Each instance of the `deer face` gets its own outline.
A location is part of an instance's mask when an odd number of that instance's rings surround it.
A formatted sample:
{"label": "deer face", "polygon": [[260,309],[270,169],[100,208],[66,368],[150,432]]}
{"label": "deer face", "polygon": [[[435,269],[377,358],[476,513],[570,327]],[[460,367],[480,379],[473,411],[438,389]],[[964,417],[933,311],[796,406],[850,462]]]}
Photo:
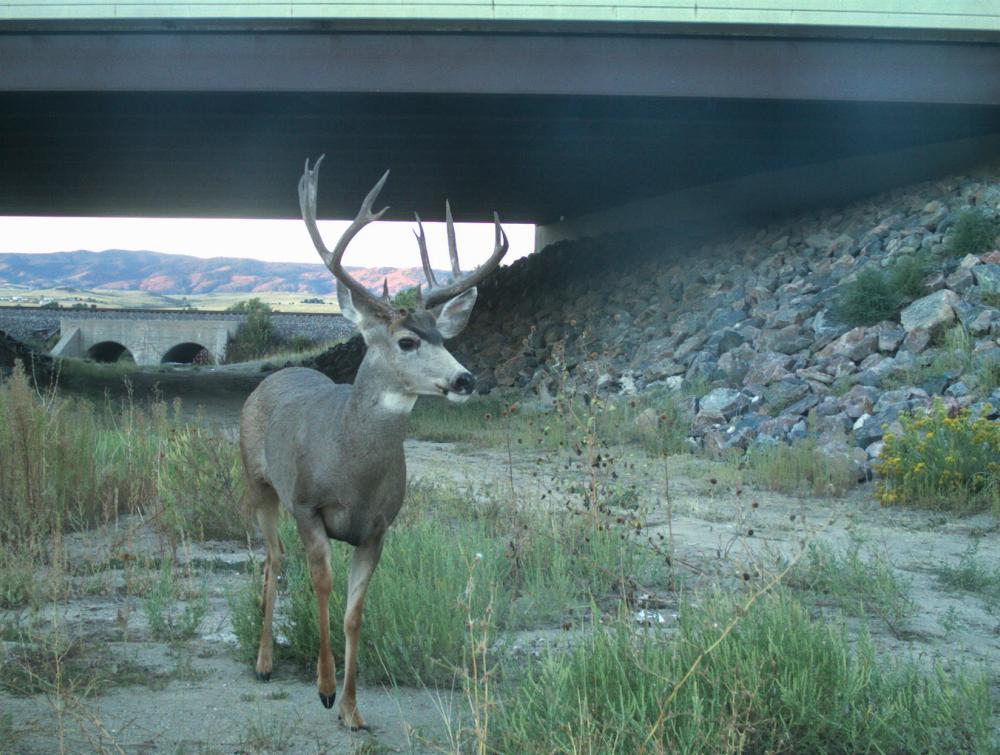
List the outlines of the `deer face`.
{"label": "deer face", "polygon": [[342,313],[359,327],[369,351],[368,359],[376,363],[384,381],[385,396],[413,397],[423,395],[443,396],[454,402],[463,402],[473,393],[476,378],[444,347],[444,340],[458,335],[467,323],[477,296],[475,287],[447,301],[438,311],[423,309],[396,311],[387,321],[384,308],[369,312],[364,304],[355,305],[346,287],[338,287],[338,296]]}
{"label": "deer face", "polygon": [[326,248],[315,220],[321,157],[311,169],[307,160],[299,185],[299,199],[304,222],[319,254],[338,282],[337,291],[342,313],[359,327],[368,348],[365,363],[373,365],[382,389],[382,404],[409,411],[418,395],[442,395],[453,401],[463,401],[474,391],[475,379],[444,347],[443,341],[458,334],[467,323],[477,296],[476,286],[497,268],[510,246],[497,216],[494,212],[495,244],[490,258],[470,273],[463,274],[460,268],[453,221],[449,203],[445,208],[448,248],[453,280],[445,285],[438,285],[430,263],[423,228],[418,215],[415,234],[428,287],[421,295],[417,311],[392,309],[386,284],[381,298],[375,296],[347,273],[341,262],[349,242],[368,224],[379,219],[388,208],[373,213],[372,207],[388,176],[388,170],[366,196],[355,219],[342,235],[332,251]]}

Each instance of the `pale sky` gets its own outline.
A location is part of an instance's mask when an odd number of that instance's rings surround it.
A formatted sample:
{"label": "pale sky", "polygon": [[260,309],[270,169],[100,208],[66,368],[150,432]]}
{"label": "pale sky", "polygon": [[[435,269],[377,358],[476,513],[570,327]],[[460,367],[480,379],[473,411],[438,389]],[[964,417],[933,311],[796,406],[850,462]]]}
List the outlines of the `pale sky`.
{"label": "pale sky", "polygon": [[[243,257],[278,262],[321,262],[301,220],[120,218],[0,217],[0,252],[102,251],[107,249],[142,250],[185,254],[200,257]],[[368,226],[354,239],[345,256],[345,265],[364,267],[412,267],[420,265],[418,248],[412,232],[416,223],[379,221]],[[462,270],[470,270],[488,257],[494,248],[493,226],[489,224],[455,223]],[[532,252],[534,245],[534,225],[504,223],[503,227],[508,236],[511,248],[503,261],[507,264]],[[450,269],[444,224],[424,222],[432,266],[436,269]],[[319,221],[328,249],[332,247],[349,223],[345,221]]]}

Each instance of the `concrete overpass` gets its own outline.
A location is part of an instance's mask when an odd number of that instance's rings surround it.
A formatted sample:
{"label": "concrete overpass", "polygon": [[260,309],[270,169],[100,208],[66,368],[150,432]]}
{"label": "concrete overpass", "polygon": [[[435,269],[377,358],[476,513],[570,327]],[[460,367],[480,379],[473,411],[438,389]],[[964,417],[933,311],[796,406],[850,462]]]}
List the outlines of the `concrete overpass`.
{"label": "concrete overpass", "polygon": [[394,219],[409,219],[414,210],[438,220],[447,195],[463,219],[487,218],[495,207],[506,219],[540,223],[545,239],[672,220],[678,228],[711,222],[721,214],[756,217],[879,190],[1000,155],[1000,8],[988,0],[737,0],[722,2],[511,2],[334,4],[305,2],[132,2],[84,3],[10,0],[0,13],[0,214],[297,217],[295,186],[304,156],[328,153],[320,215],[351,217],[359,199],[386,166],[394,170],[386,195]]}
{"label": "concrete overpass", "polygon": [[195,314],[187,317],[177,315],[174,320],[125,318],[60,318],[60,340],[50,352],[52,356],[87,358],[103,362],[115,362],[127,351],[138,365],[155,365],[174,362],[192,363],[203,352],[207,352],[211,362],[219,363],[224,360],[229,339],[235,335],[240,323],[239,319],[206,319]]}

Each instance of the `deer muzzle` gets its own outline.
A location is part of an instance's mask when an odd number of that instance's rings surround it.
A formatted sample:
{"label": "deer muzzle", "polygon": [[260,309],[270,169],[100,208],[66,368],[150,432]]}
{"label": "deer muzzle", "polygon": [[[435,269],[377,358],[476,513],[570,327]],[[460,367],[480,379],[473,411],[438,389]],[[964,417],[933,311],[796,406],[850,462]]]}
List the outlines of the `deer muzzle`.
{"label": "deer muzzle", "polygon": [[476,380],[474,376],[469,372],[465,372],[458,375],[452,382],[449,391],[462,396],[468,396],[472,394],[475,388]]}

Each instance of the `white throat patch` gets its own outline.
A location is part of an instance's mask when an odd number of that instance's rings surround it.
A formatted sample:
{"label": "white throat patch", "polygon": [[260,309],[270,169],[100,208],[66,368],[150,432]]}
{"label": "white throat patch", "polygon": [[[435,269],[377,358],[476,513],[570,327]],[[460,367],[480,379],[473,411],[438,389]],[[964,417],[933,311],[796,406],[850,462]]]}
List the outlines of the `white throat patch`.
{"label": "white throat patch", "polygon": [[391,392],[382,393],[379,399],[379,404],[382,408],[392,412],[405,413],[409,413],[412,409],[417,399],[417,395],[413,395]]}

